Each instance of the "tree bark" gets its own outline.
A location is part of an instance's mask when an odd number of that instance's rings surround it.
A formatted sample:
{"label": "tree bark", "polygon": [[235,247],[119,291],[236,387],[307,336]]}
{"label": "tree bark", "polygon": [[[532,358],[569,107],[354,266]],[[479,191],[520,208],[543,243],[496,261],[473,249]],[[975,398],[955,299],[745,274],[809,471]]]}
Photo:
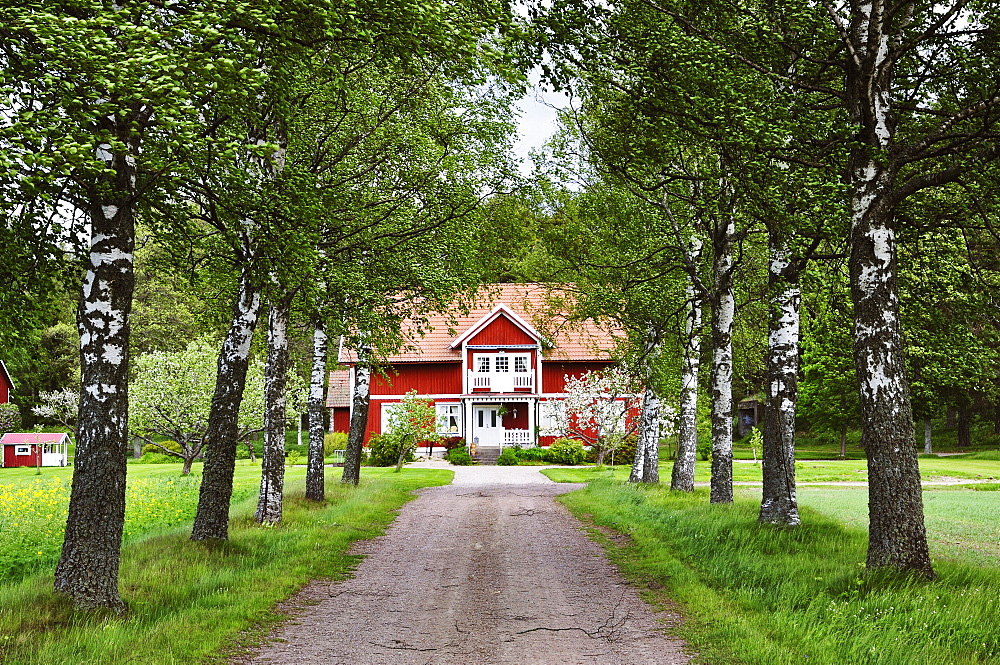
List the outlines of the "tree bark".
{"label": "tree bark", "polygon": [[[80,334],[81,386],[76,454],[67,522],[61,556],[55,571],[55,589],[68,595],[77,609],[107,608],[120,613],[125,609],[118,587],[121,544],[124,524],[128,439],[128,386],[130,315],[134,281],[133,251],[135,238],[133,200],[135,189],[135,159],[129,154],[113,154],[110,144],[101,144],[97,155],[113,173],[102,184],[108,188],[91,192],[91,253],[77,313],[77,323]],[[111,129],[128,134],[109,119]]]}
{"label": "tree bark", "polygon": [[889,10],[883,2],[873,2],[851,11],[850,38],[855,47],[848,57],[845,89],[850,117],[858,132],[849,156],[848,173],[851,192],[850,277],[854,316],[854,349],[862,417],[862,442],[868,457],[869,489],[869,543],[866,563],[869,569],[888,567],[910,570],[929,577],[933,576],[927,543],[908,382],[905,375],[897,282],[894,185],[899,164],[895,142],[896,119],[890,105],[894,76],[897,22],[886,15]]}
{"label": "tree bark", "polygon": [[315,501],[323,501],[325,497],[324,458],[324,442],[325,432],[324,425],[326,364],[327,360],[327,337],[322,323],[317,323],[313,337],[313,357],[308,408],[309,428],[309,441],[306,486],[306,498]]}
{"label": "tree bark", "polygon": [[840,436],[840,458],[846,458],[847,439],[848,427],[844,424],[841,429]]}
{"label": "tree bark", "polygon": [[652,385],[654,381],[654,365],[660,349],[659,336],[653,324],[648,324],[644,348],[644,366],[645,384],[635,457],[628,482],[659,483],[658,465],[659,460],[660,412],[660,399]]}
{"label": "tree bark", "polygon": [[732,476],[732,419],[733,415],[732,384],[733,361],[732,344],[732,329],[735,316],[735,301],[732,278],[733,261],[732,250],[735,228],[732,216],[726,216],[714,233],[713,246],[714,299],[712,317],[712,334],[713,352],[711,389],[712,393],[712,417],[711,503],[731,503],[733,499]]}
{"label": "tree bark", "polygon": [[932,423],[931,418],[928,416],[923,419],[924,429],[924,454],[932,454]]}
{"label": "tree bark", "polygon": [[945,423],[945,429],[949,430],[954,429],[957,425],[956,416],[956,412],[955,408],[950,406],[946,408]]}
{"label": "tree bark", "polygon": [[285,455],[286,386],[289,363],[287,332],[290,313],[291,295],[285,294],[271,304],[269,316],[268,355],[265,371],[265,425],[260,494],[255,519],[260,524],[274,524],[280,522],[282,515],[282,501]]}
{"label": "tree bark", "polygon": [[971,447],[971,408],[967,405],[958,408],[957,433],[957,446],[963,448]]}
{"label": "tree bark", "polygon": [[769,234],[770,255],[769,268],[770,314],[765,383],[767,398],[764,417],[762,463],[763,473],[762,501],[759,516],[759,522],[796,527],[800,522],[796,498],[795,475],[795,411],[796,407],[801,293],[799,287],[799,262],[792,257],[779,232],[775,230]]}
{"label": "tree bark", "polygon": [[693,492],[697,450],[697,413],[698,389],[701,349],[701,304],[693,285],[689,283],[687,287],[688,305],[685,326],[685,336],[681,383],[678,436],[678,447],[671,474],[671,490]]}
{"label": "tree bark", "polygon": [[361,346],[358,350],[353,393],[350,426],[345,456],[344,468],[341,483],[358,485],[360,478],[360,467],[363,444],[367,426],[370,398],[370,384],[371,372],[369,363],[370,359],[370,351],[369,347]]}
{"label": "tree bark", "polygon": [[[243,397],[253,335],[259,320],[260,293],[251,280],[249,269],[245,269],[241,274],[231,322],[218,357],[216,386],[212,400],[205,438],[205,459],[197,509],[191,536],[192,540],[216,539],[223,540],[228,539],[229,512],[231,502],[239,425],[239,413]],[[251,461],[254,455],[249,441]]]}
{"label": "tree bark", "polygon": [[660,427],[660,400],[654,389],[647,385],[644,390],[641,415],[635,459],[628,482],[659,483],[658,469],[658,447]]}

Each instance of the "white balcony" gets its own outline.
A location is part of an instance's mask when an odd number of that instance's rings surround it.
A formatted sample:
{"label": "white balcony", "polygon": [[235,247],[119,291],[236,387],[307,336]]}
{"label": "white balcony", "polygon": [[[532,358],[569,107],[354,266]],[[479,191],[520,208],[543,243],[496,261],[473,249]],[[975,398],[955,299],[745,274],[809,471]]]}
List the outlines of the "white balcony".
{"label": "white balcony", "polygon": [[532,390],[534,386],[534,372],[499,373],[491,372],[481,372],[469,371],[469,385],[470,391],[484,391],[500,393],[514,392],[520,390]]}

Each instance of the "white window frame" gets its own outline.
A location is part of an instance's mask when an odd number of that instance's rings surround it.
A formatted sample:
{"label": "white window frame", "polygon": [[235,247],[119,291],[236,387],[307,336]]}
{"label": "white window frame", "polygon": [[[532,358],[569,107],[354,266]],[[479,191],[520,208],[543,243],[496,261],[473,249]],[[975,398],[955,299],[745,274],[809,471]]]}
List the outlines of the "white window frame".
{"label": "white window frame", "polygon": [[30,445],[15,445],[15,455],[22,456],[27,456],[31,454]]}
{"label": "white window frame", "polygon": [[380,430],[381,434],[386,434],[388,429],[389,419],[393,410],[401,405],[401,402],[383,402],[381,405],[380,420]]}
{"label": "white window frame", "polygon": [[[462,412],[461,403],[456,402],[454,403],[437,403],[435,407],[437,414],[437,432],[442,435],[449,436],[460,436],[462,427]],[[450,429],[448,425],[448,419],[453,417],[455,422],[454,430]]]}
{"label": "white window frame", "polygon": [[[530,372],[530,355],[526,354],[518,354],[512,356],[514,360],[514,373],[526,373]],[[520,369],[519,366],[519,360],[520,362]]]}
{"label": "white window frame", "polygon": [[490,373],[493,364],[491,360],[494,354],[474,354],[473,359],[476,373]]}

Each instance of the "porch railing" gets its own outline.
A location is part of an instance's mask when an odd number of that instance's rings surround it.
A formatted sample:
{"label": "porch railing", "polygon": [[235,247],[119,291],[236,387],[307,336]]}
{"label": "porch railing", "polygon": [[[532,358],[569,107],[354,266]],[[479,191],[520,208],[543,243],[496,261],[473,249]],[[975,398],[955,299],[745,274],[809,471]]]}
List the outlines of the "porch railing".
{"label": "porch railing", "polygon": [[508,429],[504,431],[504,439],[503,446],[524,445],[529,445],[533,443],[531,436],[530,431],[526,429]]}
{"label": "porch railing", "polygon": [[534,384],[534,372],[520,373],[482,373],[469,371],[471,390],[495,390],[499,392],[505,392],[512,389],[532,389]]}

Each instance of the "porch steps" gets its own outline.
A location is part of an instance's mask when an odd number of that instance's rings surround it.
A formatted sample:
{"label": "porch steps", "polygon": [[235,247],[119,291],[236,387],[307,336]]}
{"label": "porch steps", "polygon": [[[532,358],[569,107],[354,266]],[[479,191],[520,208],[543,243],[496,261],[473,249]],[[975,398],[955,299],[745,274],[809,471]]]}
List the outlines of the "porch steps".
{"label": "porch steps", "polygon": [[480,465],[496,465],[496,462],[502,450],[498,447],[496,448],[482,448],[477,450],[474,460]]}

